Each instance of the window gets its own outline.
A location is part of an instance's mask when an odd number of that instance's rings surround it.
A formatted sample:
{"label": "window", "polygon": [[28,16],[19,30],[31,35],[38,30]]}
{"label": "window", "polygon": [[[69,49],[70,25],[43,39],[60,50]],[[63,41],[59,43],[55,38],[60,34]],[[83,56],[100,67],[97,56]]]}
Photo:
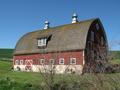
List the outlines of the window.
{"label": "window", "polygon": [[28,65],[32,65],[33,64],[33,60],[25,60],[25,64]]}
{"label": "window", "polygon": [[44,64],[45,63],[45,59],[40,59],[40,64]]}
{"label": "window", "polygon": [[76,64],[76,58],[70,58],[70,64]]}
{"label": "window", "polygon": [[96,29],[99,30],[99,24],[97,22],[96,27]]}
{"label": "window", "polygon": [[91,31],[91,40],[94,41],[94,33],[95,32]]}
{"label": "window", "polygon": [[97,54],[97,60],[99,60],[99,56],[100,56],[98,51]]}
{"label": "window", "polygon": [[23,65],[23,60],[20,60],[20,65]]}
{"label": "window", "polygon": [[38,42],[38,46],[43,47],[41,46],[46,46],[47,41],[46,43],[47,39],[45,38],[41,38],[40,40],[39,38],[37,44]]}
{"label": "window", "polygon": [[55,63],[54,59],[50,59],[50,64],[54,64]]}
{"label": "window", "polygon": [[102,36],[101,38],[101,45],[105,44],[104,43],[104,40]]}
{"label": "window", "polygon": [[64,58],[60,58],[59,60],[59,64],[62,64],[63,66],[64,62]]}
{"label": "window", "polygon": [[94,50],[91,50],[91,57],[94,58]]}
{"label": "window", "polygon": [[88,49],[87,47],[89,53],[90,50],[93,50],[93,45],[91,41],[88,41],[87,45]]}
{"label": "window", "polygon": [[15,60],[15,65],[19,65],[19,60]]}

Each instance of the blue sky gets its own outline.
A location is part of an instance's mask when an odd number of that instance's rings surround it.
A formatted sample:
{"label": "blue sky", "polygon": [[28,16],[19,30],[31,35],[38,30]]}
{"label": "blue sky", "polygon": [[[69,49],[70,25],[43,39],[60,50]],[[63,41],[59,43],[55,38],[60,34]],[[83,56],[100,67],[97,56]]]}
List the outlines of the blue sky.
{"label": "blue sky", "polygon": [[106,31],[106,33],[108,38],[109,44],[112,50],[120,50],[120,0],[0,0],[0,42],[0,48],[14,48],[17,42],[21,36],[28,32],[35,31],[33,30],[43,29],[44,25],[44,21],[46,20],[50,21],[51,28],[52,27],[57,26],[65,24],[71,23],[71,17],[74,12],[75,12],[78,14],[79,18],[79,20],[83,20],[93,18],[99,17],[101,20]]}

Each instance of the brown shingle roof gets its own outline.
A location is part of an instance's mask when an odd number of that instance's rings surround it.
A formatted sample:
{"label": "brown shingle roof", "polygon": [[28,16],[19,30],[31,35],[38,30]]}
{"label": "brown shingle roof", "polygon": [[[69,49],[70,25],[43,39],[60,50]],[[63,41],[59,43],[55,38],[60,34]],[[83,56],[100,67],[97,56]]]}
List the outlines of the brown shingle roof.
{"label": "brown shingle roof", "polygon": [[[71,24],[60,26],[55,27],[44,30],[40,30],[28,33],[21,38],[18,42],[15,48],[14,54],[16,55],[21,54],[39,53],[48,52],[61,51],[78,50],[85,49],[86,44],[86,40],[89,29],[92,23],[96,20],[99,20],[97,19],[90,19],[92,20],[88,20],[79,22],[72,24]],[[48,41],[47,46],[45,49],[39,49],[37,46],[37,38],[45,37],[49,36],[52,35],[50,41]]]}

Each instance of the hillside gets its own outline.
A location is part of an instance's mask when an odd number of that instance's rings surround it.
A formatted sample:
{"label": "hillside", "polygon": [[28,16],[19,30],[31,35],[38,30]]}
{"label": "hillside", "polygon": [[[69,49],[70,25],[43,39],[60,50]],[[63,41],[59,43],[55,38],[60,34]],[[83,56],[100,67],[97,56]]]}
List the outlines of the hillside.
{"label": "hillside", "polygon": [[120,59],[120,51],[110,51],[110,53],[114,59]]}
{"label": "hillside", "polygon": [[10,58],[10,59],[14,56],[12,55],[13,53],[13,49],[0,49],[0,58]]}

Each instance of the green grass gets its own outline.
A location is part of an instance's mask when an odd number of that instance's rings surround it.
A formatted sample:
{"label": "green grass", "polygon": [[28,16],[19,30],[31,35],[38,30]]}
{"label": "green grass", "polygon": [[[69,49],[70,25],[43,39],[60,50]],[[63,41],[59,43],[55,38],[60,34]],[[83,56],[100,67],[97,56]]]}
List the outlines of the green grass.
{"label": "green grass", "polygon": [[115,59],[120,59],[120,51],[110,51],[110,55]]}
{"label": "green grass", "polygon": [[37,82],[41,82],[42,79],[40,73],[26,72],[20,72],[16,71],[15,73],[15,71],[11,71],[12,63],[13,62],[5,61],[0,61],[0,78],[10,77],[11,78],[15,80],[20,83],[26,82],[30,82],[31,84],[31,82],[35,84],[37,84]]}
{"label": "green grass", "polygon": [[114,59],[110,61],[112,64],[120,64],[120,59]]}
{"label": "green grass", "polygon": [[8,71],[12,65],[12,62],[8,61],[0,61],[0,70],[4,71]]}

